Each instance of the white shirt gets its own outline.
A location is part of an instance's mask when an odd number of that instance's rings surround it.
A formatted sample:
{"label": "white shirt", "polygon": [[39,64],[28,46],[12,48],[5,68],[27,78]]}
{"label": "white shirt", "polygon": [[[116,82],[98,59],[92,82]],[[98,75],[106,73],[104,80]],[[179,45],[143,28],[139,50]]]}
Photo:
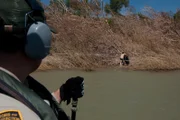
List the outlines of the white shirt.
{"label": "white shirt", "polygon": [[124,59],[124,55],[126,54],[121,54],[120,58],[123,59]]}

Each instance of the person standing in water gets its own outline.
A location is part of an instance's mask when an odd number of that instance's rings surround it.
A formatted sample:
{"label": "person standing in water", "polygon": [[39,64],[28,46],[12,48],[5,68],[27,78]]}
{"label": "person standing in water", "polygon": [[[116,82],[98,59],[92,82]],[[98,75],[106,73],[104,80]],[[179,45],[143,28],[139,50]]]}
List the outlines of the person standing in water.
{"label": "person standing in water", "polygon": [[129,65],[130,61],[129,63],[129,58],[127,54],[124,52],[123,51],[120,57],[120,64],[121,66],[128,65]]}

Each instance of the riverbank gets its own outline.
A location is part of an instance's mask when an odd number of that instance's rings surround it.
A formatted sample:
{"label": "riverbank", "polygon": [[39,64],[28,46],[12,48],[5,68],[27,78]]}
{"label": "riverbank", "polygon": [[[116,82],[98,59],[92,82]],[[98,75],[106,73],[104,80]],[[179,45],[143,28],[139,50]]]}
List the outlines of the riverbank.
{"label": "riverbank", "polygon": [[[42,64],[41,65],[38,70],[38,71],[55,70],[76,70],[90,71],[94,71],[98,69],[119,69],[124,70],[141,71],[170,71],[179,70],[180,68],[179,64],[178,67],[175,63],[171,63],[169,62],[174,60],[172,59],[168,59],[167,61],[165,56],[164,59],[162,56],[158,58],[146,57],[146,60],[144,57],[142,60],[138,60],[141,59],[137,57],[129,59],[131,60],[131,64],[128,66],[119,66],[119,61],[118,57],[113,59],[106,64],[108,65],[104,65],[98,66],[96,64],[89,62],[91,63],[81,64],[79,62],[79,67],[77,67],[77,62],[73,63],[72,63],[63,57],[59,55],[60,56],[49,56],[43,60]],[[179,59],[180,59],[180,58],[176,58]]]}
{"label": "riverbank", "polygon": [[129,56],[130,60],[130,65],[124,69],[137,70],[175,70],[180,69],[180,25],[176,23],[170,17],[159,14],[153,19],[141,18],[136,18],[139,16],[113,17],[109,19],[101,18],[86,18],[73,15],[62,15],[55,13],[50,16],[47,22],[57,29],[58,33],[53,35],[53,39],[52,46],[51,55],[44,59],[42,64],[39,68],[39,70],[58,69],[64,70],[69,69],[81,69],[89,71],[94,70],[100,68],[119,68],[119,58],[122,51],[126,52]]}

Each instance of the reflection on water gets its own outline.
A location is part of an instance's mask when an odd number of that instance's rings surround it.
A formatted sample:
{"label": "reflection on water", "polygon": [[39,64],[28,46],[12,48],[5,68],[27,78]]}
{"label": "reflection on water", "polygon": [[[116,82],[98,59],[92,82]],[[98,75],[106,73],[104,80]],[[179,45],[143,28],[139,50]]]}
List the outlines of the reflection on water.
{"label": "reflection on water", "polygon": [[[71,77],[78,76],[83,76],[85,79],[85,96],[81,99],[80,99],[78,104],[79,108],[77,112],[77,120],[180,120],[180,71],[175,72],[157,73],[144,72],[120,71],[111,70],[111,71],[86,72],[78,71],[59,71],[43,72],[39,72],[32,75],[46,86],[51,91],[55,90],[66,80]],[[66,107],[63,103],[63,106],[68,114],[70,114],[70,106]]]}

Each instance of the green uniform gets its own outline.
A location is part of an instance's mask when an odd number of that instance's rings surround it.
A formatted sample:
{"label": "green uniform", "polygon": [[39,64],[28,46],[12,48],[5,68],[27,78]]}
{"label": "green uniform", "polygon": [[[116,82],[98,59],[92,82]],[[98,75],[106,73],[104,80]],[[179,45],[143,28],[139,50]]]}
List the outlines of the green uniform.
{"label": "green uniform", "polygon": [[[58,120],[58,118],[65,118],[61,120],[66,120],[68,119],[58,106],[57,103],[50,93],[49,95],[45,89],[45,93],[47,93],[48,94],[44,94],[44,90],[43,92],[40,92],[44,89],[42,85],[36,81],[30,78],[30,79],[28,82],[29,86],[26,86],[19,81],[15,75],[14,75],[10,72],[4,69],[1,69],[0,72],[0,77],[1,81],[9,86],[22,96],[24,98],[25,98],[28,104],[26,105],[23,103],[17,100],[10,95],[3,92],[1,92],[0,97],[0,118],[5,116],[7,119],[9,114],[16,113],[17,116],[19,116],[19,120]],[[48,101],[50,104],[50,105],[45,102],[44,100]],[[61,111],[62,113],[63,114],[59,114],[59,112],[57,111]],[[11,117],[13,116],[9,116],[9,118]],[[50,98],[51,96],[52,98],[52,99]],[[45,95],[41,95],[42,94],[43,94]]]}
{"label": "green uniform", "polygon": [[[0,28],[1,26],[0,35],[2,39],[0,46],[1,50],[0,52],[4,52],[3,54],[7,52],[7,56],[16,55],[13,53],[19,52],[24,54],[23,58],[18,56],[17,57],[17,61],[20,59],[24,61],[25,56],[33,60],[41,60],[46,57],[49,53],[50,49],[52,36],[49,28],[45,21],[46,20],[43,7],[35,0],[1,0],[0,9]],[[68,120],[67,116],[61,108],[59,107],[57,102],[51,93],[41,84],[31,77],[27,76],[25,84],[20,81],[15,75],[8,71],[0,67],[0,120],[61,120]],[[12,67],[15,63],[11,65],[12,59],[3,60]],[[27,62],[27,67],[30,66]],[[3,67],[3,62],[1,64]]]}

